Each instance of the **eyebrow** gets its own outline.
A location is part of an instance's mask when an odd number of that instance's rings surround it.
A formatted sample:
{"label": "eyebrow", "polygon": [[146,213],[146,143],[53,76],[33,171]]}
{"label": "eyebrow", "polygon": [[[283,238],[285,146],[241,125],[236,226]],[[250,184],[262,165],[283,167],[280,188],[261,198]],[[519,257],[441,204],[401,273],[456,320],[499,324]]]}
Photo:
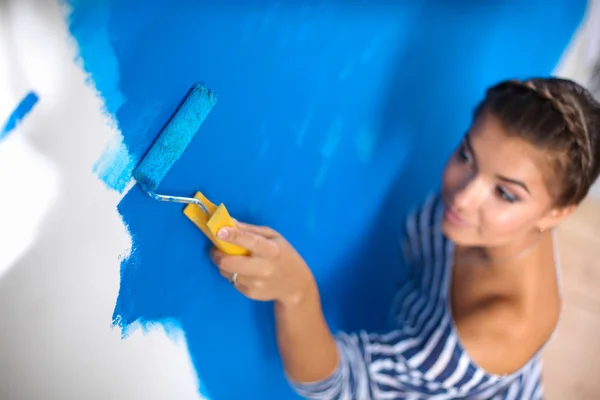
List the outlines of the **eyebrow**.
{"label": "eyebrow", "polygon": [[[512,184],[519,186],[525,190],[530,196],[531,193],[527,186],[524,182],[506,177],[501,175],[496,175],[496,178],[507,183]],[[472,146],[470,136],[468,131],[465,136],[464,141],[468,149],[471,153],[473,157],[476,165],[477,163],[477,158]]]}
{"label": "eyebrow", "polygon": [[505,177],[500,175],[496,175],[497,178],[505,182],[512,184],[517,185],[523,188],[527,193],[531,195],[531,194],[527,186],[523,182]]}

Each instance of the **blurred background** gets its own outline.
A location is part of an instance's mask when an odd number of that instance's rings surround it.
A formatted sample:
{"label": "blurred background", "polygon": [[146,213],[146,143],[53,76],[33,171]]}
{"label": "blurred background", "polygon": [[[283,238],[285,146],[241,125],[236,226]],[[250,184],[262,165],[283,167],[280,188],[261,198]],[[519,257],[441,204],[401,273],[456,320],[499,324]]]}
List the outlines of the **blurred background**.
{"label": "blurred background", "polygon": [[[269,309],[234,295],[208,264],[205,238],[181,216],[181,209],[151,203],[129,182],[132,169],[193,82],[201,82],[219,93],[219,101],[205,123],[206,128],[164,182],[166,189],[180,195],[200,190],[226,203],[237,217],[274,226],[289,237],[311,264],[322,288],[327,318],[335,329],[384,328],[395,286],[403,274],[396,242],[400,218],[436,185],[442,165],[468,123],[471,110],[487,86],[500,79],[553,74],[574,79],[600,96],[600,1],[418,2],[306,1],[302,2],[246,1],[145,2],[144,7],[128,1],[0,0],[0,322],[0,400],[76,399],[294,399],[285,384],[273,342]],[[600,186],[598,182],[587,200],[559,230],[565,305],[558,331],[544,354],[547,399],[600,399]],[[223,153],[237,161],[223,168]]]}

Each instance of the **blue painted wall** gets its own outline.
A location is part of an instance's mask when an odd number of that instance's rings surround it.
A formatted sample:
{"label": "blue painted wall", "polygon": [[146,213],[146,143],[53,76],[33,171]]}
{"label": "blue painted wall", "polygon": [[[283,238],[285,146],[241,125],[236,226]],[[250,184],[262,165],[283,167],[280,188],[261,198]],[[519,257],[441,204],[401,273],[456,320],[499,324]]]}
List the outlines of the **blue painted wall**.
{"label": "blue painted wall", "polygon": [[[392,296],[403,272],[397,241],[400,220],[407,210],[437,186],[439,175],[448,155],[470,122],[470,112],[486,86],[500,79],[551,73],[582,17],[586,3],[582,0],[477,2],[407,1],[305,1],[301,2],[245,1],[146,2],[143,8],[126,1],[87,2],[71,0],[70,30],[79,43],[83,63],[119,124],[134,164],[140,159],[194,82],[201,82],[218,93],[219,100],[184,155],[162,182],[162,192],[188,196],[200,189],[214,201],[224,202],[235,217],[254,223],[270,225],[282,232],[308,260],[319,282],[327,317],[334,329],[385,329]],[[223,280],[207,257],[208,241],[183,215],[181,206],[154,202],[135,187],[122,201],[118,208],[135,241],[132,256],[122,264],[121,287],[115,310],[115,322],[125,330],[131,323],[173,322],[183,329],[198,374],[212,399],[294,399],[284,379],[275,344],[270,304],[253,302],[242,297]]]}

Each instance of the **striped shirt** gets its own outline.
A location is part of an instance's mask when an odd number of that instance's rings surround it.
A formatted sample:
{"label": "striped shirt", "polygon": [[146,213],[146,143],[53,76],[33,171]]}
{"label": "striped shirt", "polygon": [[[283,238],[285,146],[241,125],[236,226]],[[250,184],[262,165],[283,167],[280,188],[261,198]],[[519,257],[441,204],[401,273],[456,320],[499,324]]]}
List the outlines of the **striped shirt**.
{"label": "striped shirt", "polygon": [[452,318],[449,295],[454,246],[442,233],[443,206],[439,196],[432,196],[406,219],[402,244],[408,270],[408,277],[399,290],[393,313],[397,329],[385,334],[359,333],[337,333],[336,338],[340,356],[340,362],[335,372],[325,380],[312,383],[290,382],[295,391],[304,398],[323,400],[367,400],[372,399],[417,400],[426,399],[431,400],[468,399],[483,400],[542,399],[540,350],[517,372],[507,375],[489,374],[471,360],[461,344]]}

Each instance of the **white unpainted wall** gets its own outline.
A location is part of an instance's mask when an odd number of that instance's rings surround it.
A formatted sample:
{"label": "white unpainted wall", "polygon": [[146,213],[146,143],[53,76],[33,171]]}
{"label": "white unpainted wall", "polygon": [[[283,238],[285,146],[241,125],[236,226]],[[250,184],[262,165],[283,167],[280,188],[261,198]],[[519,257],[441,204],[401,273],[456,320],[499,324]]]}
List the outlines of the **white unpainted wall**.
{"label": "white unpainted wall", "polygon": [[92,172],[93,165],[115,133],[112,122],[104,114],[102,101],[93,88],[86,85],[86,76],[76,61],[77,53],[76,43],[69,36],[65,20],[67,11],[56,1],[17,0],[0,2],[0,118],[1,124],[27,92],[33,90],[39,97],[39,102],[19,127],[0,143],[0,318],[2,329],[0,335],[0,400],[14,400],[199,399],[198,382],[183,338],[168,337],[161,328],[145,334],[139,330],[123,341],[119,329],[111,329],[112,313],[119,287],[119,256],[129,251],[130,237],[115,209],[122,195],[108,190]]}
{"label": "white unpainted wall", "polygon": [[[86,76],[78,64],[76,43],[69,36],[65,20],[66,12],[57,1],[15,0],[0,2],[0,122],[4,120],[28,91],[34,90],[41,100],[18,129],[0,143],[0,319],[3,328],[0,334],[0,399],[5,400],[106,400],[199,399],[198,382],[187,351],[185,338],[168,336],[160,328],[145,334],[138,330],[125,340],[121,339],[119,330],[110,328],[112,313],[119,287],[119,257],[128,251],[131,240],[115,208],[122,195],[109,191],[92,173],[93,165],[115,133],[113,121],[103,113],[103,103],[93,87],[86,85]],[[587,60],[593,40],[592,24],[589,20],[581,28],[556,73],[587,84],[592,66]],[[596,27],[600,26],[600,18],[595,14]],[[595,195],[600,196],[600,188],[595,188]]]}

